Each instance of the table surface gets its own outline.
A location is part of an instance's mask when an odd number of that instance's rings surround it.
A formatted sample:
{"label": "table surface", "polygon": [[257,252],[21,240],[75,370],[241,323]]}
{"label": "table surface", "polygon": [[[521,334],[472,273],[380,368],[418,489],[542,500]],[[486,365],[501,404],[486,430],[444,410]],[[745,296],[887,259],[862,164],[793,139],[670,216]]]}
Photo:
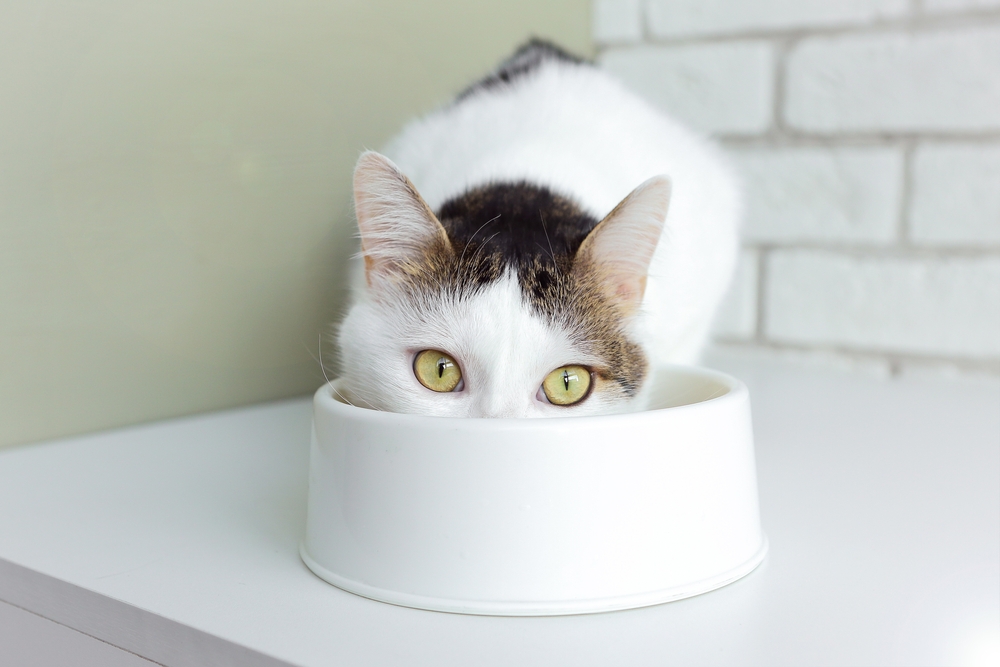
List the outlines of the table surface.
{"label": "table surface", "polygon": [[573,617],[511,618],[458,615],[402,608],[361,598],[324,583],[304,568],[296,549],[304,527],[311,402],[298,399],[0,451],[0,600],[149,660],[168,665],[605,665],[609,664],[746,665],[887,665],[980,664],[1000,657],[1000,382],[977,380],[886,380],[841,373],[736,363],[726,369],[747,381],[753,402],[762,518],[771,551],[762,566],[740,581],[701,596],[644,609]]}

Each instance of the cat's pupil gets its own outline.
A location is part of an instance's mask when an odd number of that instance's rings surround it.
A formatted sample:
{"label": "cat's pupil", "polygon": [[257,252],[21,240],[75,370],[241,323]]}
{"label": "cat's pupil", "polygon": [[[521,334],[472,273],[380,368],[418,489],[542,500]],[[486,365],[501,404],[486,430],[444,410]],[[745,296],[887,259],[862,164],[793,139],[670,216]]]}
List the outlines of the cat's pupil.
{"label": "cat's pupil", "polygon": [[442,378],[445,370],[447,366],[447,361],[443,358],[438,360],[437,366],[439,378]]}
{"label": "cat's pupil", "polygon": [[563,377],[565,389],[567,392],[569,387],[570,381],[570,377],[568,371],[569,370],[564,370]]}

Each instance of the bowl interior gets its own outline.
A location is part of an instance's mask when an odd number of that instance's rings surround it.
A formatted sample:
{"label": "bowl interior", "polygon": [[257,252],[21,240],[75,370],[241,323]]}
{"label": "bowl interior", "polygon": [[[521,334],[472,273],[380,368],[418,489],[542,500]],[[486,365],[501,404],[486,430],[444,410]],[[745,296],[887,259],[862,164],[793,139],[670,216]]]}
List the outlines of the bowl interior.
{"label": "bowl interior", "polygon": [[[719,372],[697,367],[675,366],[664,366],[654,370],[650,388],[650,398],[648,410],[657,410],[695,404],[718,398],[730,393],[739,385],[738,380]],[[351,401],[350,393],[344,388],[339,380],[334,380],[330,392],[333,398],[339,403],[354,406],[357,402]]]}
{"label": "bowl interior", "polygon": [[691,367],[676,367],[661,367],[653,372],[649,409],[653,410],[683,406],[703,402],[723,396],[734,390],[739,383],[733,378],[721,373],[707,369]]}

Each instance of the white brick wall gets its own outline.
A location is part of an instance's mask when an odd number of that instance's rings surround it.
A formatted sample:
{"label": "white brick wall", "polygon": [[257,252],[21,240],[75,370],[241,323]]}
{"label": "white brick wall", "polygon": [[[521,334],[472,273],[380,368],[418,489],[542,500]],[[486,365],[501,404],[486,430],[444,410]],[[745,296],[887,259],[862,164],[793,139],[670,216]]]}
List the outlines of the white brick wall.
{"label": "white brick wall", "polygon": [[642,5],[641,0],[595,0],[593,7],[593,33],[596,40],[604,44],[613,43],[627,43],[640,41],[643,33],[642,20]]}
{"label": "white brick wall", "polygon": [[594,35],[603,48],[598,60],[652,102],[695,127],[719,137],[744,177],[747,209],[743,252],[736,278],[715,322],[715,358],[721,354],[756,355],[913,377],[931,373],[1000,376],[1000,0],[594,0]]}
{"label": "white brick wall", "polygon": [[612,49],[605,51],[600,58],[601,63],[632,88],[640,92],[652,102],[698,129],[710,132],[741,133],[762,132],[770,126],[773,115],[772,109],[774,66],[773,51],[769,44],[758,42],[701,45],[679,48],[660,48],[652,46]]}
{"label": "white brick wall", "polygon": [[924,245],[1000,245],[1000,144],[987,145],[973,144],[920,146],[916,152],[913,169],[913,196],[909,220],[910,238],[916,243]]}
{"label": "white brick wall", "polygon": [[854,147],[848,148],[802,147],[796,148],[737,150],[733,155],[744,179],[747,214],[744,237],[749,242],[783,244],[808,241],[890,243],[896,239],[899,222],[899,204],[903,180],[903,151],[889,147]]}
{"label": "white brick wall", "polygon": [[828,251],[782,250],[771,253],[768,268],[765,334],[776,342],[907,352],[921,354],[995,358],[1000,356],[1000,257],[980,258],[932,258],[858,257]]}
{"label": "white brick wall", "polygon": [[794,47],[788,57],[785,117],[790,125],[798,129],[820,132],[852,131],[873,132],[887,131],[1000,130],[1000,78],[997,74],[1000,57],[1000,25],[909,33],[889,32],[809,38]]}

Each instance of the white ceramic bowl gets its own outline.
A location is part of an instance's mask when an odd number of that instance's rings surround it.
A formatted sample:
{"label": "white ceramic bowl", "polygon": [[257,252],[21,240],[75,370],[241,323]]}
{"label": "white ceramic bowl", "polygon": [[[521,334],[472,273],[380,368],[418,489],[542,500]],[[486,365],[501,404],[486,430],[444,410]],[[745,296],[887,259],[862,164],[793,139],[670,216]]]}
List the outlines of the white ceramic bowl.
{"label": "white ceramic bowl", "polygon": [[651,605],[703,593],[744,577],[762,561],[768,545],[760,527],[749,398],[745,384],[721,373],[698,368],[674,367],[659,370],[653,377],[655,409],[632,414],[552,419],[454,419],[387,413],[354,407],[337,400],[329,384],[315,393],[307,526],[300,553],[308,567],[326,581],[359,595],[401,605],[442,611],[502,615],[541,615],[587,613]]}

